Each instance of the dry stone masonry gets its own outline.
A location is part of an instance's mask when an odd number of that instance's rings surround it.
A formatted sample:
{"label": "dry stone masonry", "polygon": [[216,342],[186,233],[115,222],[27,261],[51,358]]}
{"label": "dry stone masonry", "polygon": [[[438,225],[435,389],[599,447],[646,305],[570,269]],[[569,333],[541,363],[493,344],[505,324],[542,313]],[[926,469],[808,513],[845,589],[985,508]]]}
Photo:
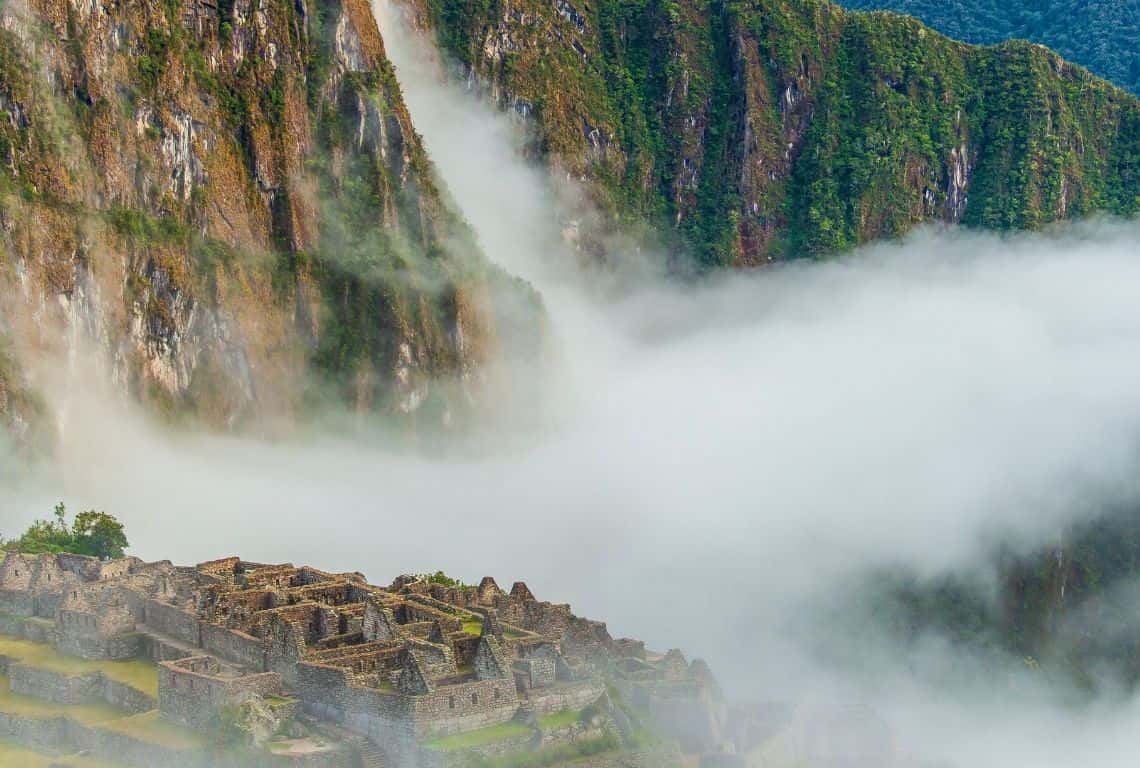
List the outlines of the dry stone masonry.
{"label": "dry stone masonry", "polygon": [[[295,727],[294,721],[315,724],[383,764],[401,766],[461,765],[467,751],[447,748],[465,733],[506,729],[503,740],[471,739],[488,759],[519,748],[538,749],[592,740],[619,749],[636,728],[627,713],[610,699],[616,695],[679,736],[684,752],[695,754],[717,751],[724,740],[725,708],[717,686],[703,662],[688,663],[679,651],[654,655],[639,641],[612,638],[603,624],[575,616],[567,605],[540,602],[521,581],[505,592],[489,577],[475,587],[444,586],[416,576],[401,576],[387,586],[372,585],[359,573],[332,574],[314,568],[251,563],[234,556],[189,567],[129,558],[108,562],[67,555],[24,555],[8,552],[0,565],[0,632],[51,644],[61,653],[95,662],[147,658],[159,665],[157,708],[166,722],[209,735],[242,713],[247,731],[260,740]],[[64,703],[111,696],[140,713],[156,705],[112,688],[101,679],[45,680],[14,663],[6,670],[23,689]]]}

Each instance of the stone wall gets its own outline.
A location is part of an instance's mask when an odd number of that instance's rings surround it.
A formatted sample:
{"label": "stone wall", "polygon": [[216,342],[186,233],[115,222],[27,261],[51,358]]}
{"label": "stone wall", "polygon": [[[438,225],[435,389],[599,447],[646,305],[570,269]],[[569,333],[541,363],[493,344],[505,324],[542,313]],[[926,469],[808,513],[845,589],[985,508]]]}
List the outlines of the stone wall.
{"label": "stone wall", "polygon": [[577,683],[558,684],[547,688],[537,689],[528,692],[530,702],[536,714],[541,715],[551,714],[569,709],[575,710],[583,708],[597,702],[605,692],[605,685],[599,681],[584,681]]}
{"label": "stone wall", "polygon": [[135,658],[143,652],[142,637],[134,633],[134,621],[125,603],[112,608],[118,615],[113,618],[104,615],[101,608],[99,613],[61,610],[57,618],[58,635],[55,645],[63,653],[85,659],[96,660],[123,660]]}
{"label": "stone wall", "polygon": [[180,725],[202,731],[210,731],[216,728],[219,714],[223,708],[237,705],[255,696],[276,696],[282,693],[282,680],[276,673],[265,673],[225,678],[216,659],[202,656],[161,663],[159,670],[159,708],[165,718]]}
{"label": "stone wall", "polygon": [[30,616],[34,615],[35,600],[31,594],[25,591],[4,589],[0,589],[0,613],[4,613],[21,616]]}
{"label": "stone wall", "polygon": [[142,635],[142,656],[155,662],[172,661],[186,658],[195,654],[187,652],[183,647],[172,644],[161,638],[151,635]]}
{"label": "stone wall", "polygon": [[266,646],[264,641],[234,630],[202,622],[200,626],[201,640],[201,647],[223,659],[257,672],[264,672],[266,668]]}
{"label": "stone wall", "polygon": [[115,728],[113,724],[85,725],[66,717],[44,718],[23,717],[0,713],[0,738],[47,755],[73,754],[81,751],[109,763],[136,768],[355,768],[357,764],[349,750],[287,756],[263,752],[185,748],[176,748],[136,738]]}
{"label": "stone wall", "polygon": [[200,622],[197,617],[193,614],[171,605],[154,600],[148,600],[146,604],[146,616],[145,623],[150,627],[161,633],[168,635],[180,641],[196,646],[201,646]]}
{"label": "stone wall", "polygon": [[78,705],[98,703],[105,703],[129,713],[138,713],[155,709],[158,705],[156,700],[144,692],[127,685],[111,680],[101,673],[73,676],[20,663],[10,663],[7,670],[12,692],[66,705]]}
{"label": "stone wall", "polygon": [[54,622],[29,616],[22,616],[0,613],[0,633],[22,639],[56,645],[57,634]]}
{"label": "stone wall", "polygon": [[0,712],[0,738],[7,740],[32,750],[49,754],[59,754],[61,745],[69,745],[68,732],[68,722],[62,718],[49,718],[45,719],[27,718],[12,714]]}
{"label": "stone wall", "polygon": [[451,686],[444,686],[429,694],[408,697],[411,710],[412,728],[417,739],[424,740],[469,731],[501,724],[510,721],[518,711],[519,703],[513,679],[498,678]]}
{"label": "stone wall", "polygon": [[103,682],[102,696],[103,700],[113,707],[132,714],[136,714],[156,709],[158,705],[157,699],[131,686],[104,677]]}
{"label": "stone wall", "polygon": [[72,676],[24,664],[10,664],[8,672],[12,692],[66,705],[76,705],[93,703],[102,699],[103,676],[99,674]]}

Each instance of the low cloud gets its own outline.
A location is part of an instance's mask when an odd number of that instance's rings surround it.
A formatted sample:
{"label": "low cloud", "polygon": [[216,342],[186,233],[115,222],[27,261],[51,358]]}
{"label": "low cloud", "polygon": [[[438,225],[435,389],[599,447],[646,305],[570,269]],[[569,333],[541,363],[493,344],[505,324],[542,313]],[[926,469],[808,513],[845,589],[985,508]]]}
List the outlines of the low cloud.
{"label": "low cloud", "polygon": [[829,596],[848,594],[852,576],[890,563],[923,574],[983,566],[988,543],[1000,538],[1029,549],[1054,540],[1064,526],[1134,493],[1140,414],[1139,226],[1108,221],[1018,238],[932,230],[839,259],[677,285],[638,269],[641,286],[618,296],[574,275],[548,178],[516,160],[517,129],[410,59],[384,8],[379,15],[415,120],[453,194],[491,257],[543,290],[564,355],[547,430],[505,450],[492,434],[461,457],[431,458],[368,441],[315,434],[283,443],[165,431],[116,400],[72,391],[57,461],[0,485],[0,532],[12,533],[62,497],[75,506],[104,508],[123,518],[139,556],[193,562],[228,554],[360,571],[380,583],[401,572],[442,569],[463,578],[525,579],[540,599],[571,602],[579,613],[608,621],[612,632],[707,658],[731,696],[738,699],[855,700],[880,710],[906,750],[963,766],[1132,765],[1136,704],[1103,704],[1077,712],[1057,707],[1034,671],[1014,666],[1000,674],[943,646],[924,650],[953,682],[940,690],[885,660],[890,648],[852,656],[874,665],[875,676],[821,662],[814,652],[851,632],[841,613],[826,614]]}

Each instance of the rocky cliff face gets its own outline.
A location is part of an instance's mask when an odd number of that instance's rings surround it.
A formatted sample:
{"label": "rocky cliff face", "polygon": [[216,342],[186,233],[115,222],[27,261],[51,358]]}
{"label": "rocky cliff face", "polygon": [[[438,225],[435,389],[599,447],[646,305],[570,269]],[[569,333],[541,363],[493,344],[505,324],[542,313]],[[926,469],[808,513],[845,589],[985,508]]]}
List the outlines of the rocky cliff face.
{"label": "rocky cliff face", "polygon": [[[538,334],[509,334],[504,318],[508,312],[538,328],[542,309],[533,291],[491,266],[440,187],[406,111],[373,16],[365,0],[311,3],[274,0],[178,0],[129,3],[11,0],[0,14],[0,332],[10,343],[8,371],[20,360],[33,379],[40,359],[65,366],[86,348],[107,377],[157,408],[226,427],[290,419],[316,396],[432,422],[452,421],[478,399],[484,370],[508,347],[535,347]],[[0,413],[14,418],[13,379],[0,364]]]}
{"label": "rocky cliff face", "polygon": [[1100,210],[1127,215],[1140,210],[1140,101],[1041,48],[1020,42],[985,49],[956,43],[903,16],[847,12],[824,0],[738,2],[734,0],[565,0],[533,2],[413,0],[417,22],[434,29],[443,47],[505,107],[534,120],[536,154],[572,176],[585,180],[616,226],[643,215],[663,225],[704,264],[760,264],[779,259],[832,252],[880,237],[902,234],[920,222],[940,221],[998,228],[1030,228]]}

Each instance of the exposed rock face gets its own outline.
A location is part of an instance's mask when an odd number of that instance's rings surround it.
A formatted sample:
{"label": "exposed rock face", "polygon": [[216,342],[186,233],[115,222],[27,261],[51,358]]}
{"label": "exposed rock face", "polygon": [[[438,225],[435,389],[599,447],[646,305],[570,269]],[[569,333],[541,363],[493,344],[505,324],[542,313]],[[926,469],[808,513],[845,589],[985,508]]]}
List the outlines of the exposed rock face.
{"label": "exposed rock face", "polygon": [[10,436],[19,450],[34,452],[46,447],[50,423],[41,400],[28,387],[23,375],[0,336],[0,429]]}
{"label": "exposed rock face", "polygon": [[[267,0],[140,2],[14,0],[0,10],[0,314],[25,363],[49,352],[65,363],[84,347],[92,349],[104,375],[163,411],[194,414],[224,428],[290,418],[318,391],[355,408],[386,411],[437,422],[458,417],[478,399],[483,368],[510,344],[500,320],[506,309],[538,322],[541,310],[533,291],[490,266],[463,221],[446,202],[406,111],[369,6],[362,0],[312,4]],[[12,396],[0,369],[0,392]]]}
{"label": "exposed rock face", "polygon": [[1128,215],[1140,210],[1140,101],[1037,46],[1017,42],[985,49],[956,43],[901,15],[852,13],[824,0],[799,1],[626,3],[614,0],[469,4],[453,0],[409,0],[419,25],[434,28],[443,47],[460,62],[463,75],[484,86],[504,106],[534,119],[536,152],[569,176],[586,180],[600,206],[620,221],[645,214],[675,232],[678,242],[705,264],[757,265],[778,259],[835,252],[875,238],[898,235],[923,222],[946,222],[998,228],[1030,228],[1099,210]]}

